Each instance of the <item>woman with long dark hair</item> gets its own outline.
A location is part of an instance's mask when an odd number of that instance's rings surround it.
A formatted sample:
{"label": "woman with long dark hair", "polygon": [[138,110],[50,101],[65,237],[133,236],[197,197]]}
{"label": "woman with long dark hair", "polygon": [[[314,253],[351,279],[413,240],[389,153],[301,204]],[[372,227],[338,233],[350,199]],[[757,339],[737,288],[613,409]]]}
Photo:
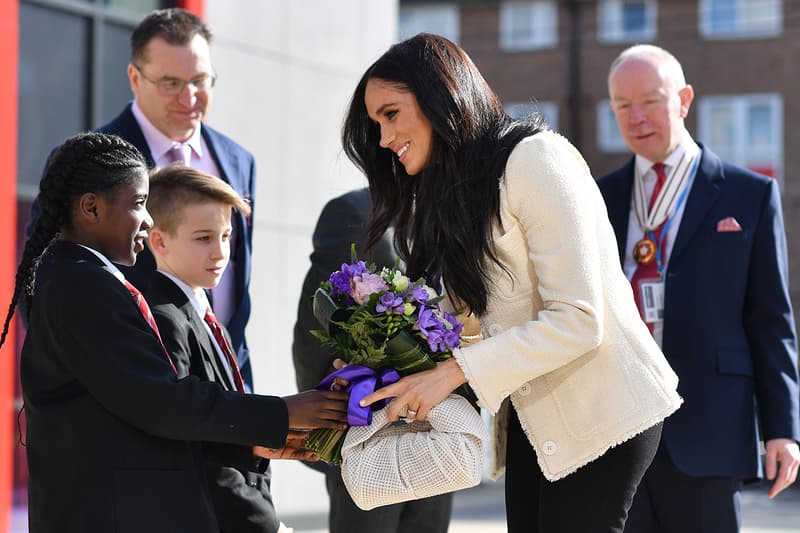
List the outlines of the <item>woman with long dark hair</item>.
{"label": "woman with long dark hair", "polygon": [[616,243],[601,195],[582,156],[566,139],[548,129],[538,116],[522,122],[511,119],[466,53],[448,40],[432,34],[421,34],[393,46],[368,69],[357,86],[343,127],[343,149],[368,178],[374,208],[368,236],[373,244],[391,224],[395,229],[395,245],[413,277],[441,280],[456,311],[479,318],[484,341],[463,348],[433,370],[409,376],[364,398],[365,405],[390,396],[389,416],[424,419],[431,408],[464,382],[470,384],[482,406],[495,414],[495,473],[506,470],[506,503],[509,532],[622,532],[632,497],[657,448],[663,419],[680,406],[676,377],[639,316],[630,287],[620,267]]}

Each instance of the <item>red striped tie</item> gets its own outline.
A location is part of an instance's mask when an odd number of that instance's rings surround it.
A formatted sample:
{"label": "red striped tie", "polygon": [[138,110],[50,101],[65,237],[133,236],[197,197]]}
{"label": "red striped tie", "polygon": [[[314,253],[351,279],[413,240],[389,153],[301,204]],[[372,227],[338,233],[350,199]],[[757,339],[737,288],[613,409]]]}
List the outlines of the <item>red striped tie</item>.
{"label": "red striped tie", "polygon": [[[658,279],[659,275],[657,262],[655,259],[645,264],[639,264],[631,280],[636,303],[643,321],[645,316],[638,285],[641,280],[652,279]],[[657,180],[650,198],[648,208],[648,214],[655,201],[666,180],[665,167],[664,163],[656,163],[652,167],[657,176]],[[659,241],[666,219],[654,232],[654,239],[657,247],[660,243],[662,263],[664,258],[667,238],[664,236],[663,240]],[[652,335],[654,329],[652,323],[646,323]],[[646,231],[644,237],[648,236]]]}
{"label": "red striped tie", "polygon": [[243,380],[236,358],[225,336],[219,323],[210,308],[207,308],[204,318],[210,329],[219,347],[227,359],[232,372],[235,386],[238,392],[245,392]]}
{"label": "red striped tie", "polygon": [[124,284],[133,298],[143,317],[155,334],[165,354],[167,359],[176,375],[178,374],[177,370],[172,360],[168,351],[163,343],[161,336],[154,318],[148,304],[147,303],[142,294],[135,286],[125,279]]}

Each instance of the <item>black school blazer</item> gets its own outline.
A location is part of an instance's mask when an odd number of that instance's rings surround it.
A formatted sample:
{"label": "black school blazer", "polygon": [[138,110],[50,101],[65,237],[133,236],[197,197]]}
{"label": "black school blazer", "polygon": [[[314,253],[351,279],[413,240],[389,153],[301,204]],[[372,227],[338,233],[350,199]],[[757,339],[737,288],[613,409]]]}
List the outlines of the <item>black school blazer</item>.
{"label": "black school blazer", "polygon": [[111,532],[132,533],[219,532],[205,481],[197,441],[224,442],[242,445],[283,446],[288,428],[288,413],[282,398],[234,393],[192,376],[179,380],[166,360],[164,352],[127,290],[93,253],[75,244],[61,241],[51,247],[53,261],[50,274],[34,293],[29,325],[21,357],[21,379],[27,419],[27,451],[29,470],[29,526],[31,533]]}

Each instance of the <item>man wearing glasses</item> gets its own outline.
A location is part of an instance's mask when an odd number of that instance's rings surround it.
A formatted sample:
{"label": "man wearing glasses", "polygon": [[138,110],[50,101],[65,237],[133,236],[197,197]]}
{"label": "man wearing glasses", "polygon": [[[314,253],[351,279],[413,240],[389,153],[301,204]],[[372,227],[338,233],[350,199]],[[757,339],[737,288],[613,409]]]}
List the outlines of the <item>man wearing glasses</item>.
{"label": "man wearing glasses", "polygon": [[[159,167],[179,163],[205,171],[226,181],[253,207],[255,172],[253,156],[232,140],[202,123],[210,107],[216,78],[210,56],[211,31],[198,17],[182,9],[167,9],[150,12],[131,34],[131,59],[127,72],[134,99],[115,119],[100,128],[101,132],[116,134],[131,142],[144,154],[150,165]],[[244,330],[250,315],[249,279],[252,242],[252,218],[234,215],[231,248],[231,261],[219,285],[211,294],[213,312],[230,332],[241,372],[247,388],[252,392],[252,370]],[[135,268],[124,271],[126,278],[144,292],[156,265],[148,249],[139,254]]]}
{"label": "man wearing glasses", "polygon": [[[111,122],[99,128],[101,132],[118,135],[135,145],[145,157],[150,167],[161,167],[172,164],[184,164],[217,176],[227,182],[253,207],[255,188],[254,157],[231,139],[202,123],[209,109],[216,78],[210,56],[211,31],[198,17],[182,9],[172,8],[150,12],[131,34],[131,60],[127,71],[134,98]],[[277,519],[270,493],[270,472],[258,473],[209,465],[209,477],[212,495],[222,531],[264,533],[288,531]],[[249,281],[252,244],[252,219],[235,212],[232,217],[231,255],[229,264],[217,288],[211,291],[210,298],[214,314],[228,328],[246,389],[252,393],[252,372],[244,330],[250,315]],[[134,268],[121,267],[127,279],[144,292],[156,264],[148,248],[139,254]],[[32,227],[39,214],[38,202],[34,201],[28,227]]]}

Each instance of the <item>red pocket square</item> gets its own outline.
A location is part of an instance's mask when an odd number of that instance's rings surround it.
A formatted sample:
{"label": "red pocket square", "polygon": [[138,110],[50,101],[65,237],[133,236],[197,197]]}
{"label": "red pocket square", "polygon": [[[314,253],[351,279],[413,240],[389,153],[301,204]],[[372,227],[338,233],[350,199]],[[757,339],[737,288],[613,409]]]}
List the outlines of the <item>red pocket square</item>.
{"label": "red pocket square", "polygon": [[737,232],[743,230],[737,220],[733,217],[728,217],[718,221],[716,229],[717,232]]}

